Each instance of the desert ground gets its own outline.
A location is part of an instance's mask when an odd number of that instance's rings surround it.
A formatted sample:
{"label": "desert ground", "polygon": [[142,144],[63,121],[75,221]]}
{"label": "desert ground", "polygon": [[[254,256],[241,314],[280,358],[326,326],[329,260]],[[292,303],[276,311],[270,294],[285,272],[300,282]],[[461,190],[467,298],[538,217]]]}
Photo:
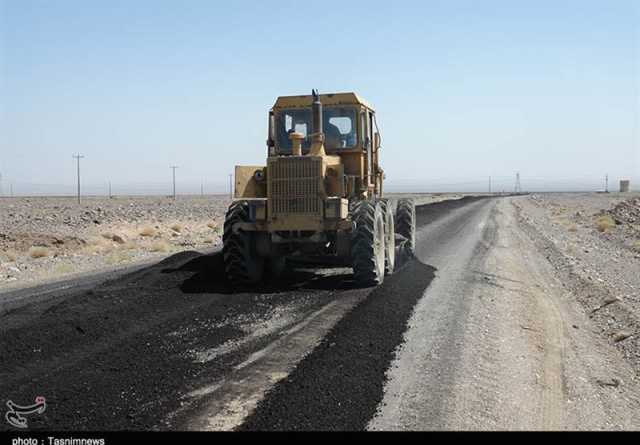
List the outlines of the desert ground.
{"label": "desert ground", "polygon": [[220,244],[225,211],[230,201],[224,196],[180,197],[176,200],[164,197],[86,197],[79,206],[73,197],[32,197],[0,199],[0,288],[11,288],[53,280],[78,274],[115,268],[134,263],[156,259],[185,249],[215,247]]}

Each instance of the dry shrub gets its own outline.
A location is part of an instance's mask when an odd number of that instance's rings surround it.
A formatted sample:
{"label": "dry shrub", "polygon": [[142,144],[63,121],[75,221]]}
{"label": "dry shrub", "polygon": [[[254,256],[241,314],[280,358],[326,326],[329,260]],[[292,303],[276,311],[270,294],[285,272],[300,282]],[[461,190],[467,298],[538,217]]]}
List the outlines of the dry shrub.
{"label": "dry shrub", "polygon": [[49,256],[49,251],[47,248],[39,246],[33,246],[29,249],[28,253],[30,257],[34,259],[41,258]]}
{"label": "dry shrub", "polygon": [[18,256],[16,252],[12,250],[10,250],[2,252],[2,255],[0,255],[0,258],[4,258],[8,261],[13,262],[15,262]]}
{"label": "dry shrub", "polygon": [[182,224],[176,223],[169,228],[175,232],[181,233],[184,228]]}
{"label": "dry shrub", "polygon": [[212,222],[208,222],[210,223],[207,223],[207,227],[211,229],[214,229],[218,226],[214,223]]}
{"label": "dry shrub", "polygon": [[572,224],[568,227],[568,231],[571,232],[577,232],[578,228],[577,230],[577,226],[576,224]]}
{"label": "dry shrub", "polygon": [[616,226],[614,219],[609,215],[606,215],[601,217],[596,221],[596,225],[597,229],[601,232],[605,232],[612,229]]}
{"label": "dry shrub", "polygon": [[125,251],[119,250],[121,251],[115,251],[106,257],[106,262],[111,265],[123,263],[130,261],[133,257],[133,253],[129,251]]}
{"label": "dry shrub", "polygon": [[153,252],[168,252],[169,250],[169,244],[164,241],[155,241],[150,247],[150,251]]}
{"label": "dry shrub", "polygon": [[212,237],[208,237],[204,239],[204,243],[207,244],[211,244],[215,241],[214,240]]}
{"label": "dry shrub", "polygon": [[108,232],[106,233],[102,233],[102,237],[107,240],[112,241],[113,241],[119,244],[123,244],[126,242],[124,238],[117,234]]}
{"label": "dry shrub", "polygon": [[150,226],[146,226],[140,230],[139,235],[145,237],[152,237],[156,235],[157,233],[156,229]]}

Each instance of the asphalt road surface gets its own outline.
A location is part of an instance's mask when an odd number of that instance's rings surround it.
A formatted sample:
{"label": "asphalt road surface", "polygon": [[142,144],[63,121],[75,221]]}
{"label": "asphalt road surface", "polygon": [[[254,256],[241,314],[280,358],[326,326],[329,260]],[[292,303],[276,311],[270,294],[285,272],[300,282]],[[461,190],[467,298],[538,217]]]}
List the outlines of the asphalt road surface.
{"label": "asphalt road surface", "polygon": [[[27,406],[39,395],[47,398],[46,412],[28,417],[30,429],[81,430],[155,429],[237,430],[542,429],[640,429],[639,392],[631,369],[589,329],[587,317],[566,299],[546,260],[519,228],[511,196],[506,198],[466,198],[418,207],[417,258],[409,259],[378,288],[356,288],[347,269],[311,269],[297,266],[279,280],[245,292],[234,292],[224,280],[221,253],[183,252],[154,265],[104,277],[76,281],[67,285],[0,296],[0,407],[9,400]],[[608,381],[624,382],[623,388],[603,383]],[[1,421],[0,430],[12,428]]]}

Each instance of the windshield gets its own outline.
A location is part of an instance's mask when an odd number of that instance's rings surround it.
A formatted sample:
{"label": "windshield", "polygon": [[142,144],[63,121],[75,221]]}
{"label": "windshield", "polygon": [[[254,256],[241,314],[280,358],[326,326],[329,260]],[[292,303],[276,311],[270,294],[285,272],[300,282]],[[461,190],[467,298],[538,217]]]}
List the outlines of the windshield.
{"label": "windshield", "polygon": [[[323,122],[325,137],[325,146],[328,151],[332,151],[341,149],[352,148],[357,145],[356,113],[356,109],[347,107],[332,107],[323,109]],[[292,109],[282,111],[277,115],[276,124],[279,152],[284,154],[292,152],[292,145],[289,135],[294,132],[301,133],[304,137],[302,145],[303,153],[308,153],[311,145],[310,139],[312,120],[312,114],[310,109]]]}

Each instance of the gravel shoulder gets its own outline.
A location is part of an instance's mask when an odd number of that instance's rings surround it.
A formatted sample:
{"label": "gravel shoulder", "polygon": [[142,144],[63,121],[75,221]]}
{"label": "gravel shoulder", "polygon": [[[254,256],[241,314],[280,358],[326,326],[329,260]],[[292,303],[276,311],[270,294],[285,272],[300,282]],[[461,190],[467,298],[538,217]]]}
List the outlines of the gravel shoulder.
{"label": "gravel shoulder", "polygon": [[[534,240],[536,248],[544,254],[562,283],[563,287],[580,305],[591,321],[592,329],[622,353],[625,358],[634,368],[636,375],[640,377],[640,272],[640,205],[639,194],[544,194],[520,198],[514,201],[523,230]],[[626,203],[627,214],[635,212],[636,218],[625,221],[620,215],[621,203]],[[613,224],[602,225],[603,215],[613,215]]]}

